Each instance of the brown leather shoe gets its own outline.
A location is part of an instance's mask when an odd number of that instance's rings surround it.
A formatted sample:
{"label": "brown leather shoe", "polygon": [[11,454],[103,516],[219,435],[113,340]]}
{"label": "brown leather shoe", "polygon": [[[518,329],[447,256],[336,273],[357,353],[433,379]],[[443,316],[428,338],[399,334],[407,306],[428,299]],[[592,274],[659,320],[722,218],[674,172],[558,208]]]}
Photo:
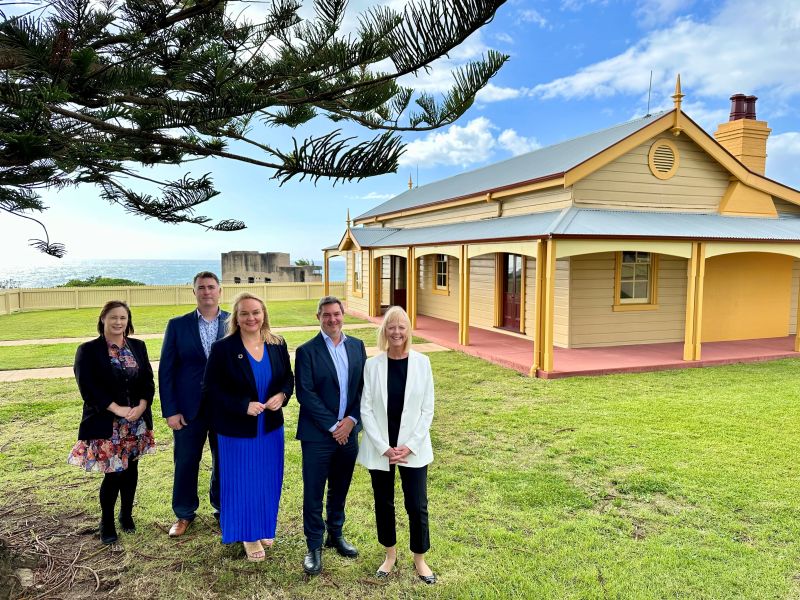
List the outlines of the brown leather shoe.
{"label": "brown leather shoe", "polygon": [[186,531],[191,523],[191,521],[186,519],[178,519],[171,527],[169,531],[169,537],[179,537],[183,535]]}

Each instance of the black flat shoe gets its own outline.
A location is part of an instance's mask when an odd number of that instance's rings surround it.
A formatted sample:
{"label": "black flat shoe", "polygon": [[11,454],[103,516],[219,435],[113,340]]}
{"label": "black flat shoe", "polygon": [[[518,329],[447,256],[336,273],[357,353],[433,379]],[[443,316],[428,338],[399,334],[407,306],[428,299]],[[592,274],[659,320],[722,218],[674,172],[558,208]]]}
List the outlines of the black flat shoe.
{"label": "black flat shoe", "polygon": [[375,577],[378,579],[387,579],[390,573],[379,569],[379,570],[376,571]]}
{"label": "black flat shoe", "polygon": [[309,551],[304,558],[303,565],[304,572],[310,575],[316,575],[320,573],[322,569],[322,548],[317,548],[317,549]]}
{"label": "black flat shoe", "polygon": [[335,537],[328,535],[325,543],[325,547],[336,549],[337,553],[344,557],[350,558],[354,558],[358,556],[358,552],[357,548],[348,542],[343,536]]}
{"label": "black flat shoe", "polygon": [[117,533],[113,523],[108,527],[104,527],[103,523],[101,522],[99,529],[101,541],[104,545],[109,545],[113,544],[118,541]]}
{"label": "black flat shoe", "polygon": [[135,533],[136,529],[135,522],[130,515],[126,516],[120,515],[119,518],[119,522],[121,527],[124,532],[130,534]]}
{"label": "black flat shoe", "polygon": [[418,573],[418,578],[426,584],[431,585],[436,583],[437,579],[435,574],[427,575],[419,575]]}

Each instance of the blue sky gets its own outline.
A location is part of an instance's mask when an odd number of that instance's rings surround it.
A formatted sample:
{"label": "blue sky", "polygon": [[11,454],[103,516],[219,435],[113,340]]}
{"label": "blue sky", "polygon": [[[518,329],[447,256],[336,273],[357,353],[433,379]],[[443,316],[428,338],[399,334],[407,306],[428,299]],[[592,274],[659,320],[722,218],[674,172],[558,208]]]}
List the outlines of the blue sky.
{"label": "blue sky", "polygon": [[[512,57],[456,125],[431,133],[405,135],[408,147],[398,172],[357,183],[291,182],[279,187],[269,172],[252,166],[210,159],[158,173],[170,176],[211,172],[221,194],[198,211],[215,219],[236,218],[246,221],[248,229],[234,233],[205,232],[194,225],[170,226],[124,213],[122,208],[104,203],[90,185],[44,196],[51,208],[43,215],[53,240],[66,243],[70,258],[215,258],[229,250],[289,251],[294,258],[320,258],[322,247],[337,242],[344,231],[347,209],[354,217],[406,189],[409,176],[423,184],[619,123],[646,113],[648,82],[653,71],[651,112],[671,106],[676,73],[681,73],[685,112],[710,133],[729,116],[729,96],[739,92],[758,95],[758,117],[773,129],[768,143],[767,176],[800,189],[800,3],[795,0],[509,0],[492,21],[421,78],[403,82],[430,92],[441,92],[450,85],[449,70],[494,47]],[[0,280],[3,267],[54,262],[26,246],[28,238],[41,237],[37,225],[0,213]],[[334,126],[322,118],[294,133],[299,136],[327,131]],[[290,142],[293,131],[263,130],[263,139]],[[372,1],[351,1],[352,19]],[[347,133],[370,136],[369,132],[348,128]]]}

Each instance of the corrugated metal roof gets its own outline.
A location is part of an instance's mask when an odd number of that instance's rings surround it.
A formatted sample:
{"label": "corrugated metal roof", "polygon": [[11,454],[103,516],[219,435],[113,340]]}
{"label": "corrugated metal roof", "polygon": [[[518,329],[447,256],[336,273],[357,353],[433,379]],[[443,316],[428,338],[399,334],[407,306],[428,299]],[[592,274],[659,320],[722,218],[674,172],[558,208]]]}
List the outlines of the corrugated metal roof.
{"label": "corrugated metal roof", "polygon": [[669,111],[665,111],[634,120],[613,127],[514,157],[507,160],[409,190],[356,217],[357,220],[469,195],[476,195],[514,184],[560,174],[581,163],[639,130],[661,117]]}
{"label": "corrugated metal roof", "polygon": [[570,207],[562,210],[427,227],[400,229],[356,227],[350,230],[360,245],[365,248],[426,245],[544,237],[579,236],[606,238],[625,237],[689,239],[800,241],[800,218],[792,217],[778,219],[734,217],[715,214],[621,211]]}

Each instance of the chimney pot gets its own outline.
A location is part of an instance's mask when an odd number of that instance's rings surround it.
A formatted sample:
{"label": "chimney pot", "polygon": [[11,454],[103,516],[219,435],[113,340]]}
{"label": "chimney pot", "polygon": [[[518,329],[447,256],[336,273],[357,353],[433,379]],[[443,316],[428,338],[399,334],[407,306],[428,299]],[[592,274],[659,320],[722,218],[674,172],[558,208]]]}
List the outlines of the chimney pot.
{"label": "chimney pot", "polygon": [[734,121],[745,118],[746,112],[746,95],[739,93],[730,97],[731,103],[731,108],[729,120]]}
{"label": "chimney pot", "polygon": [[745,119],[756,120],[756,102],[758,98],[754,95],[750,95],[745,97]]}

